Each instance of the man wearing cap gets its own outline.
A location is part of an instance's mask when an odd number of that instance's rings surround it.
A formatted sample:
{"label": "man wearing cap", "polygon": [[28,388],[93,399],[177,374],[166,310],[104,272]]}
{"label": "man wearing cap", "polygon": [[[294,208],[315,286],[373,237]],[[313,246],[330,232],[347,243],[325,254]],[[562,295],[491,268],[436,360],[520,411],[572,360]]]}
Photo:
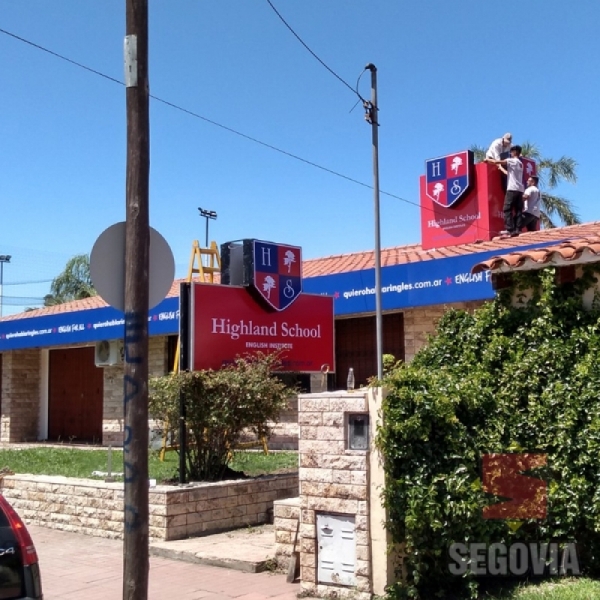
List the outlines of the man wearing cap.
{"label": "man wearing cap", "polygon": [[522,226],[523,196],[524,189],[523,180],[523,165],[520,159],[522,151],[521,146],[515,145],[510,148],[510,158],[499,160],[490,159],[489,162],[494,164],[506,166],[508,177],[507,188],[504,205],[504,218],[506,231],[501,233],[505,235],[517,236]]}
{"label": "man wearing cap", "polygon": [[507,157],[512,141],[512,133],[506,133],[500,138],[496,139],[491,143],[489,148],[486,153],[485,161],[497,161]]}

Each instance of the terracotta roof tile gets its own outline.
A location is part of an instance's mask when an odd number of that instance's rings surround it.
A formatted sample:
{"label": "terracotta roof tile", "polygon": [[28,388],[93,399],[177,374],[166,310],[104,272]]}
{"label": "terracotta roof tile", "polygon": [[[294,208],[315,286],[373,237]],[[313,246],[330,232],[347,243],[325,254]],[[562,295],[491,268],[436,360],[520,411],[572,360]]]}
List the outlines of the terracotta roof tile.
{"label": "terracotta roof tile", "polygon": [[[419,262],[443,258],[461,256],[495,250],[501,251],[538,243],[544,243],[572,238],[595,237],[600,236],[600,221],[572,226],[522,234],[516,238],[501,239],[428,250],[423,250],[419,244],[414,244],[383,249],[381,257],[381,265],[386,266]],[[365,269],[374,268],[374,252],[370,250],[351,254],[336,255],[322,258],[306,260],[303,265],[303,277],[312,277]]]}
{"label": "terracotta roof tile", "polygon": [[[547,266],[561,266],[596,262],[600,262],[600,229],[596,229],[596,235],[584,235],[556,245],[551,245],[541,249],[537,249],[521,252],[513,252],[496,256],[475,265],[472,269],[473,274],[488,270],[504,272],[519,270],[534,270],[543,268]],[[585,234],[592,233],[587,231],[581,231]]]}
{"label": "terracotta roof tile", "polygon": [[[573,226],[539,231],[523,234],[516,238],[500,239],[427,250],[423,250],[419,244],[412,244],[382,249],[381,258],[381,266],[392,266],[473,254],[489,251],[498,250],[499,256],[480,263],[473,268],[473,272],[503,268],[516,268],[534,264],[539,268],[553,260],[555,256],[552,252],[559,253],[562,261],[572,261],[583,255],[585,261],[590,261],[600,253],[600,221]],[[305,260],[303,264],[303,276],[307,278],[374,268],[374,250],[336,255],[321,258]],[[6,317],[2,320],[11,320],[104,307],[106,303],[100,297],[95,297],[35,310]],[[519,252],[516,247],[546,242],[570,240],[570,243],[563,243],[546,248]],[[167,297],[174,297],[178,295],[179,283],[184,280],[177,280],[173,284]],[[214,278],[219,281],[218,275]]]}

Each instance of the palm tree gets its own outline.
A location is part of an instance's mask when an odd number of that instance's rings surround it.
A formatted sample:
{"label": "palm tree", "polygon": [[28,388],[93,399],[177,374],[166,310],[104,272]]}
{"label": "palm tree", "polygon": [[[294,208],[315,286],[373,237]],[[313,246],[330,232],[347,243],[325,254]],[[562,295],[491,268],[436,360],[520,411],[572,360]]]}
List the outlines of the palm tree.
{"label": "palm tree", "polygon": [[68,261],[63,271],[52,281],[51,288],[51,292],[44,297],[44,306],[50,306],[60,304],[74,300],[95,296],[97,293],[92,284],[90,273],[90,259],[88,254],[81,254],[73,257]]}
{"label": "palm tree", "polygon": [[[562,181],[576,183],[577,179],[576,169],[578,165],[576,161],[572,158],[564,156],[556,160],[543,157],[537,145],[525,141],[522,145],[522,155],[536,161],[542,194],[541,222],[544,228],[556,228],[556,218],[565,225],[573,225],[581,222],[579,215],[575,212],[575,208],[572,202],[564,197],[554,195],[548,192],[554,189]],[[482,162],[487,151],[482,147],[476,145],[471,147],[477,162]]]}

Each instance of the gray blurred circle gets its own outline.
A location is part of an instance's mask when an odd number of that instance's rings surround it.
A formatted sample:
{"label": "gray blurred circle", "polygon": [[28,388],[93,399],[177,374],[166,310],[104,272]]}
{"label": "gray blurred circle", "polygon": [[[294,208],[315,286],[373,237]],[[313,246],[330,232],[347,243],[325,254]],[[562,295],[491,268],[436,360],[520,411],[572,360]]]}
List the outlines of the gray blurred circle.
{"label": "gray blurred circle", "polygon": [[[124,311],[125,307],[125,222],[120,222],[109,227],[99,236],[94,245],[90,257],[90,273],[93,285],[100,297],[115,308]],[[175,263],[173,253],[163,236],[150,226],[149,271],[149,310],[159,304],[167,295],[173,282],[175,274]]]}

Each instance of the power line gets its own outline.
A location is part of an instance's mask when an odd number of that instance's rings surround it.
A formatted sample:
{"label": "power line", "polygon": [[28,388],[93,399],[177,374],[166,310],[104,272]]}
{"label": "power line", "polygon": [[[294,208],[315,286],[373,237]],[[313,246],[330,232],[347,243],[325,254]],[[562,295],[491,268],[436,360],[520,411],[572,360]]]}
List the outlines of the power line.
{"label": "power line", "polygon": [[122,85],[125,84],[117,79],[103,73],[71,59],[65,56],[55,52],[49,49],[17,35],[0,28],[0,32],[31,46],[63,60],[81,68],[115,83]]}
{"label": "power line", "polygon": [[15,285],[28,285],[33,284],[50,283],[54,280],[52,279],[43,279],[39,280],[29,280],[25,281],[5,282],[3,284],[4,286]]}
{"label": "power line", "polygon": [[272,0],[266,0],[271,8],[282,22],[303,46],[318,62],[351,91],[359,96],[360,100],[364,100],[357,91],[332,69],[309,47],[289,24],[275,7],[271,1]]}
{"label": "power line", "polygon": [[8,305],[12,305],[19,306],[30,304],[41,304],[44,302],[44,298],[36,297],[29,297],[13,296],[3,295],[1,298],[3,303]]}
{"label": "power line", "polygon": [[[163,104],[229,132],[267,148],[346,180],[366,188],[372,189],[371,185],[365,183],[304,158],[234,129],[162,98],[153,95],[149,95],[152,99]],[[122,86],[124,86],[124,83],[112,77],[33,42],[0,28],[0,32],[51,55]],[[381,193],[407,203],[419,206],[418,204],[391,193],[382,190]],[[356,93],[354,89],[349,86],[352,91]]]}
{"label": "power line", "polygon": [[[248,140],[328,173],[368,189],[374,188],[370,185],[287,151],[234,129],[159,97],[150,94],[150,98],[172,108]],[[125,86],[123,82],[106,74],[94,69],[17,35],[0,28],[0,32],[15,39],[69,63],[106,79],[121,86]],[[395,199],[423,210],[421,204],[380,189],[381,194]],[[340,80],[362,99],[358,92],[333,72]],[[433,209],[429,209],[431,213],[435,213]],[[39,281],[44,284],[47,281]]]}

